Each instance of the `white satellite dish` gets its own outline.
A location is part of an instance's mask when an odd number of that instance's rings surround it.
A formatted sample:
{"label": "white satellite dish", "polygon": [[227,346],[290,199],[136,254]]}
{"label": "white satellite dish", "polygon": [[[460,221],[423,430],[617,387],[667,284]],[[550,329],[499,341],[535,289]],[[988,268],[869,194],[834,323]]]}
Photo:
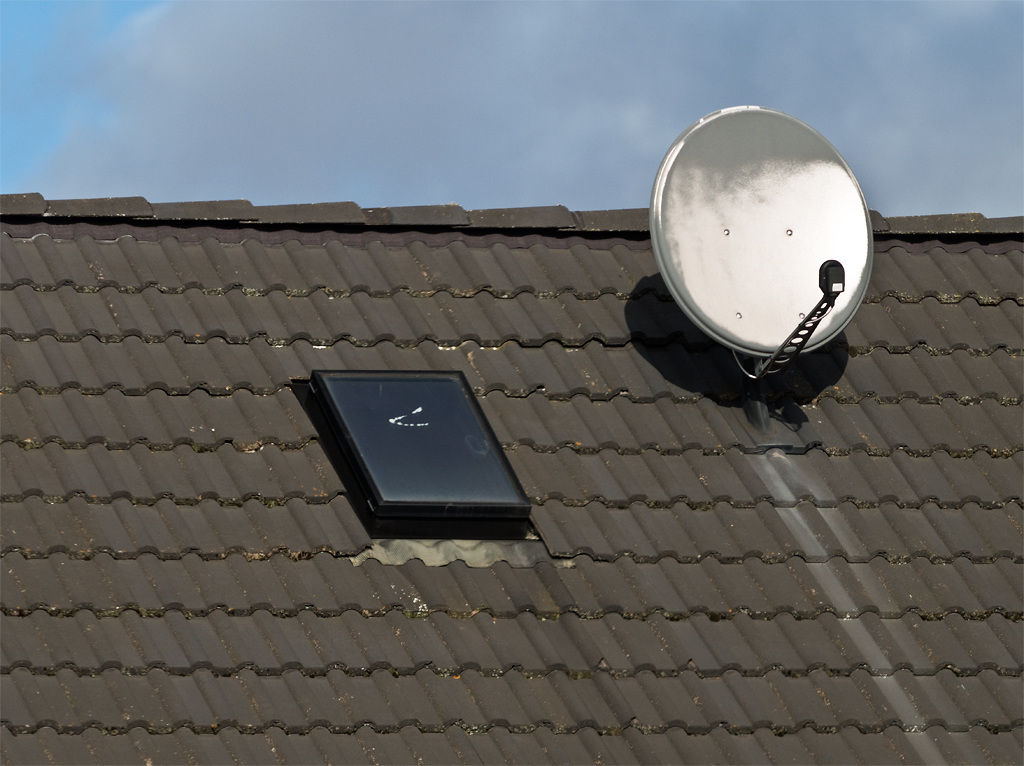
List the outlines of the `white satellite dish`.
{"label": "white satellite dish", "polygon": [[707,335],[733,350],[742,369],[753,378],[782,369],[800,352],[823,345],[840,333],[854,315],[866,291],[871,270],[873,246],[870,218],[861,189],[846,162],[826,139],[804,123],[782,112],[753,105],[715,111],[691,126],[676,139],[661,164],[652,193],[650,220],[653,249],[662,274],[678,305]]}

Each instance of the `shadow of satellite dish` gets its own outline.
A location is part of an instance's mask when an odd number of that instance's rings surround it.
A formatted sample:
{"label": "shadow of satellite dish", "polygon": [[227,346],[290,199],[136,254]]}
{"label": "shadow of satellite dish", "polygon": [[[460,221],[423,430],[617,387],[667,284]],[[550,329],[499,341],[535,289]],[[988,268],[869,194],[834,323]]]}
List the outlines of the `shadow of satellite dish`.
{"label": "shadow of satellite dish", "polygon": [[[661,275],[653,274],[639,279],[624,307],[624,317],[636,352],[683,396],[694,395],[706,396],[722,406],[742,408],[747,378],[737,365],[730,351],[705,334],[675,303]],[[783,374],[772,376],[766,380],[768,408],[786,396],[791,396],[797,404],[806,405],[833,386],[842,378],[849,360],[845,331],[842,331],[825,346],[799,355]],[[648,302],[655,298],[665,304],[659,307],[657,322],[653,320]]]}

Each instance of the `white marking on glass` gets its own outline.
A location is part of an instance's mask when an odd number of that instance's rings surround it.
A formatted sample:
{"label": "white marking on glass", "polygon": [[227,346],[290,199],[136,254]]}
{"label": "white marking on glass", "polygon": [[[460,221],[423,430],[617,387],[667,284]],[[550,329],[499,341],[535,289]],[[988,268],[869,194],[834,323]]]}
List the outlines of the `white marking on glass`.
{"label": "white marking on glass", "polygon": [[388,419],[388,422],[394,425],[405,427],[421,427],[428,426],[430,422],[422,422],[412,423],[400,422],[410,415],[414,415],[422,412],[423,407],[418,407],[407,415],[396,416]]}

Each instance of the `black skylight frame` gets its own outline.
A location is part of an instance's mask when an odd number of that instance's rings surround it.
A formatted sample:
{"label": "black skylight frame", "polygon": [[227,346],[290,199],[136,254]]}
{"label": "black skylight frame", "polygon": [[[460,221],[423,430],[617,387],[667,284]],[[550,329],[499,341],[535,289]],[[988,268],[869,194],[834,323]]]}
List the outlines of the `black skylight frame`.
{"label": "black skylight frame", "polygon": [[311,375],[305,404],[327,452],[344,483],[351,502],[372,537],[391,537],[521,539],[527,533],[531,505],[462,372],[314,370]]}

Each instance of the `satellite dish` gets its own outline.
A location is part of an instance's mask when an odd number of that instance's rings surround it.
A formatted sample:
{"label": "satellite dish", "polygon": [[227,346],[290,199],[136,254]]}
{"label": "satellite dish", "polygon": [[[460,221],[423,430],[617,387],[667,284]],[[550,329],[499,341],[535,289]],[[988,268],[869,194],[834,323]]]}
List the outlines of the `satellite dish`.
{"label": "satellite dish", "polygon": [[801,351],[821,346],[839,334],[852,318],[866,292],[872,265],[873,244],[870,217],[863,195],[853,173],[834,147],[820,134],[802,122],[777,110],[743,105],[715,112],[694,123],[676,139],[660,165],[652,193],[650,221],[654,254],[673,297],[688,317],[710,337],[733,350],[743,371],[753,378],[782,369]]}

